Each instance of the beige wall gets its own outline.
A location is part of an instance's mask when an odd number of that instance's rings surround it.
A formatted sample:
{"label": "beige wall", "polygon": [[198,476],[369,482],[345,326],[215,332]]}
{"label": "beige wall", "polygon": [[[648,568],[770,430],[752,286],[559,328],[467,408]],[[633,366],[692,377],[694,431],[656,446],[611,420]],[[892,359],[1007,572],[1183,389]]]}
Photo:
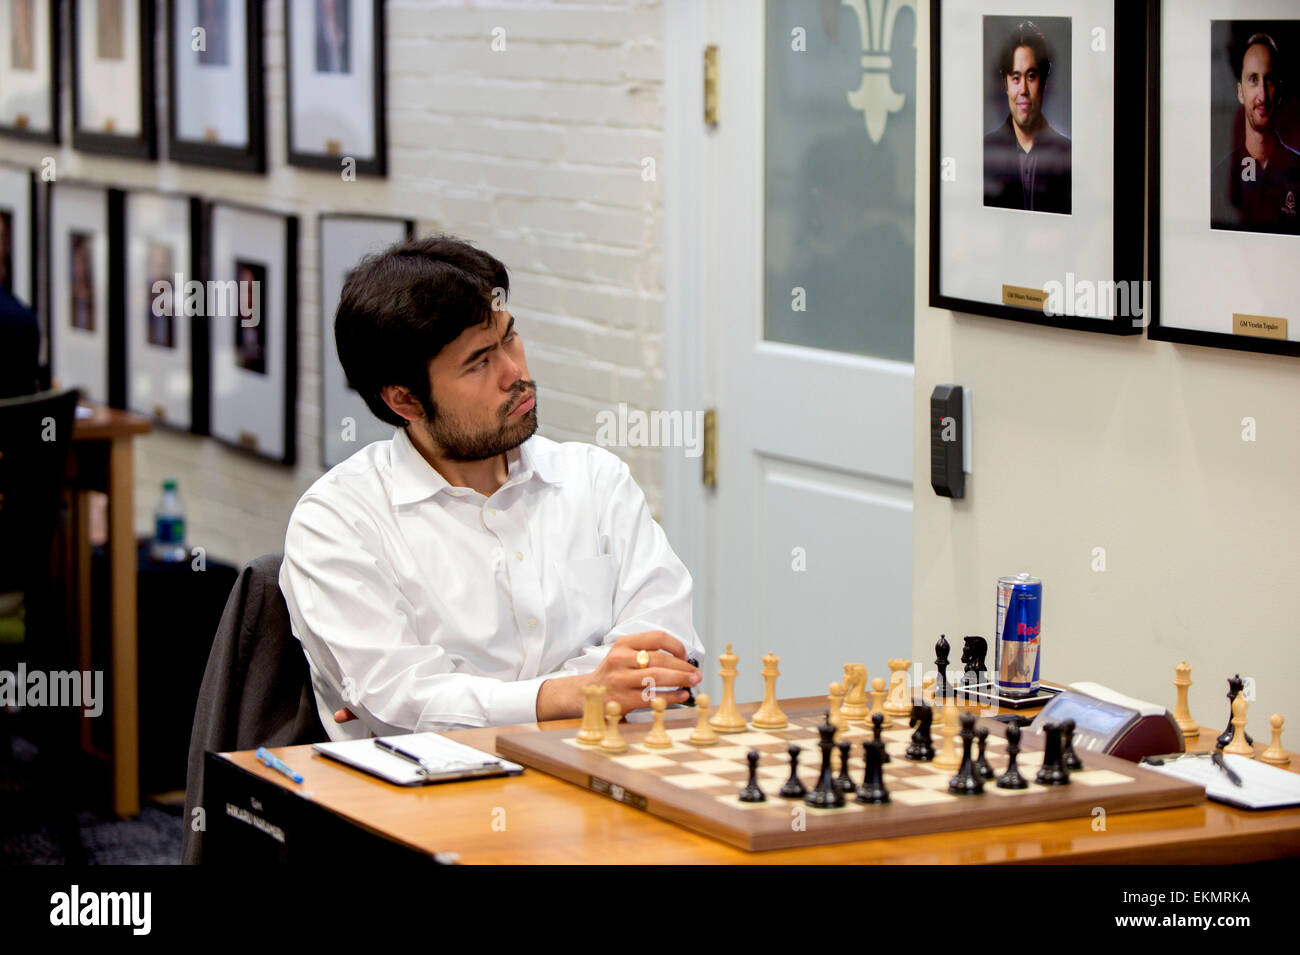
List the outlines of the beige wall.
{"label": "beige wall", "polygon": [[[531,376],[538,381],[541,433],[558,440],[594,440],[601,409],[659,407],[662,390],[661,188],[658,178],[643,175],[645,157],[662,162],[662,12],[658,0],[611,0],[602,3],[537,1],[524,8],[505,0],[479,0],[474,6],[393,0],[386,5],[389,177],[344,182],[339,175],[286,166],[283,0],[269,0],[266,9],[264,45],[269,172],[263,177],[171,163],[121,160],[77,152],[68,146],[71,108],[64,58],[62,149],[5,140],[4,158],[36,167],[51,154],[60,178],[124,187],[154,187],[268,208],[300,216],[298,466],[289,469],[253,459],[207,439],[159,431],[137,442],[136,529],[149,534],[162,479],[176,477],[187,509],[189,542],[236,564],[281,548],[289,513],[303,490],[322,473],[320,458],[317,216],[322,210],[412,217],[419,232],[448,231],[473,241],[501,258],[511,273],[511,306],[526,344]],[[610,448],[627,460],[657,513],[662,489],[660,456],[655,448]],[[163,0],[158,0],[158,132],[165,152],[167,91]],[[505,50],[492,50],[495,29],[504,29]]]}
{"label": "beige wall", "polygon": [[[1234,673],[1255,678],[1258,696],[1248,719],[1253,737],[1267,738],[1267,715],[1279,711],[1290,721],[1290,746],[1300,737],[1300,494],[1300,360],[1048,328],[928,308],[929,123],[918,122],[915,414],[914,648],[919,660],[932,661],[937,637],[993,633],[996,576],[1027,571],[1044,578],[1043,676],[1056,681],[1092,680],[1129,694],[1174,706],[1173,667],[1184,658],[1192,667],[1191,712],[1201,723],[1221,727],[1227,722],[1226,678]],[[929,392],[938,383],[957,383],[972,389],[973,463],[962,501],[938,497],[929,486]],[[921,116],[929,115],[928,21],[918,41]],[[1244,441],[1242,420],[1255,419],[1257,441]],[[1106,570],[1093,571],[1094,548],[1105,548]]]}

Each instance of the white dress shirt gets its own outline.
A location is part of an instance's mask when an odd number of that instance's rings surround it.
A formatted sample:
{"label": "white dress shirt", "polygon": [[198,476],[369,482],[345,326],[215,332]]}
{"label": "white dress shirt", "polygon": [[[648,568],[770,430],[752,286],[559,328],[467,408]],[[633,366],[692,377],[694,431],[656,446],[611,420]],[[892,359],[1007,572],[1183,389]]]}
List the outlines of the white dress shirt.
{"label": "white dress shirt", "polygon": [[[290,518],[280,579],[295,634],[307,654],[321,722],[334,740],[388,733],[534,722],[538,689],[548,678],[592,671],[619,636],[650,630],[665,630],[702,659],[703,650],[692,624],[691,578],[652,516],[626,464],[607,450],[583,443],[557,443],[536,434],[507,455],[508,480],[491,496],[451,485],[426,462],[400,427],[391,441],[374,442],[325,474],[301,497]],[[345,705],[360,719],[336,725],[331,714]]]}

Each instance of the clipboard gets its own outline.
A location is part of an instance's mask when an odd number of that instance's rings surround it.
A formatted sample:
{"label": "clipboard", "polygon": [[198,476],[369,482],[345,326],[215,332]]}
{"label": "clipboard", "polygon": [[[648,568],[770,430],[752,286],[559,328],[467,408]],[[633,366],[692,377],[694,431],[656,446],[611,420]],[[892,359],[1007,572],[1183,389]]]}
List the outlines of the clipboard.
{"label": "clipboard", "polygon": [[399,786],[420,786],[459,780],[521,774],[525,767],[486,752],[452,740],[438,733],[425,732],[392,736],[329,742],[313,744],[313,750],[328,758],[335,760]]}
{"label": "clipboard", "polygon": [[1208,798],[1242,809],[1255,810],[1273,809],[1300,805],[1300,775],[1244,756],[1224,754],[1224,762],[1243,780],[1240,787],[1233,785],[1219,768],[1212,763],[1208,753],[1170,754],[1162,764],[1141,763],[1146,768],[1204,786]]}

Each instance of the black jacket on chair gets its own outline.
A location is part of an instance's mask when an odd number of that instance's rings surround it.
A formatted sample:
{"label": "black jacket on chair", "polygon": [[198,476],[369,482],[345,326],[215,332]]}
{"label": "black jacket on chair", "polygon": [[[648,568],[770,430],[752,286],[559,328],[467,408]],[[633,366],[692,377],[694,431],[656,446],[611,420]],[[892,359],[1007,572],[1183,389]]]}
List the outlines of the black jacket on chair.
{"label": "black jacket on chair", "polygon": [[203,806],[203,753],[253,749],[262,746],[285,746],[327,741],[328,737],[318,717],[308,664],[300,643],[292,634],[287,607],[278,585],[281,554],[258,557],[242,570],[229,597],[208,659],[195,713],[188,760],[182,862],[189,865],[203,861],[203,831],[195,831],[195,808]]}

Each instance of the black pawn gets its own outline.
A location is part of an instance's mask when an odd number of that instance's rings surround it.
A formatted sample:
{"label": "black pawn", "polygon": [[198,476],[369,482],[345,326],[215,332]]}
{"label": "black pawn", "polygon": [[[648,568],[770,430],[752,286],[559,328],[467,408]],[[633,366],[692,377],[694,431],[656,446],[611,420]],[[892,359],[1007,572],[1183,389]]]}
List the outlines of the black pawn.
{"label": "black pawn", "polygon": [[855,802],[869,804],[881,804],[889,802],[889,795],[884,783],[883,763],[889,758],[882,741],[877,740],[863,742],[865,769],[862,785],[856,791]]}
{"label": "black pawn", "polygon": [[840,773],[836,781],[837,786],[846,793],[851,793],[855,791],[856,787],[849,773],[849,762],[852,743],[846,740],[838,744],[841,763]]}
{"label": "black pawn", "polygon": [[790,759],[790,776],[781,789],[779,793],[781,797],[790,799],[801,798],[806,795],[806,788],[797,775],[798,758],[802,748],[796,744],[791,744],[788,748]]}
{"label": "black pawn", "polygon": [[995,775],[986,757],[987,738],[989,733],[988,728],[980,727],[975,730],[978,753],[975,763],[975,770],[982,779],[994,779]]}
{"label": "black pawn", "polygon": [[949,662],[950,645],[946,639],[946,635],[941,634],[939,641],[935,644],[936,658],[935,662],[938,669],[938,677],[935,692],[935,700],[946,700],[951,694],[951,687],[946,676],[946,672]]}
{"label": "black pawn", "polygon": [[948,786],[949,792],[962,795],[974,795],[983,793],[983,780],[976,770],[971,751],[975,736],[974,729],[975,716],[970,713],[961,713],[961,734],[963,750],[962,762],[957,774],[950,781]]}
{"label": "black pawn", "polygon": [[750,803],[766,801],[766,797],[759,787],[757,781],[757,768],[760,757],[760,753],[756,750],[750,750],[747,756],[749,767],[749,778],[748,782],[739,795],[739,801]]}
{"label": "black pawn", "polygon": [[1073,745],[1073,736],[1076,724],[1073,719],[1068,718],[1061,723],[1062,745],[1062,753],[1063,763],[1068,771],[1078,771],[1084,768],[1083,763],[1075,752]]}
{"label": "black pawn", "polygon": [[[1230,743],[1234,735],[1234,728],[1232,724],[1232,716],[1231,705],[1238,694],[1242,692],[1244,682],[1238,674],[1228,680],[1229,690],[1227,697],[1229,702],[1229,717],[1227,726],[1224,732],[1216,738],[1216,749],[1222,749]],[[1245,738],[1247,743],[1253,745],[1253,740],[1247,732]]]}
{"label": "black pawn", "polygon": [[883,714],[877,713],[872,716],[872,722],[873,742],[879,745],[882,765],[891,762],[892,758],[889,754],[883,741],[882,732]]}
{"label": "black pawn", "polygon": [[1007,726],[1006,734],[1008,762],[1007,771],[995,781],[998,788],[1019,790],[1028,788],[1028,783],[1020,773],[1016,764],[1021,734],[1021,729],[1018,723],[1012,723]]}
{"label": "black pawn", "polygon": [[831,766],[831,753],[834,747],[833,739],[836,730],[829,722],[828,718],[818,727],[819,739],[818,744],[822,754],[822,763],[818,781],[814,789],[804,797],[805,805],[817,808],[840,808],[844,806],[844,794],[836,785]]}
{"label": "black pawn", "polygon": [[1043,728],[1046,740],[1045,745],[1043,763],[1036,777],[1036,782],[1042,785],[1064,785],[1069,783],[1069,774],[1064,764],[1061,746],[1061,727],[1054,723],[1046,723]]}
{"label": "black pawn", "polygon": [[932,743],[931,730],[933,715],[932,709],[927,705],[913,705],[908,725],[916,728],[905,754],[906,759],[916,761],[932,761],[935,755]]}

